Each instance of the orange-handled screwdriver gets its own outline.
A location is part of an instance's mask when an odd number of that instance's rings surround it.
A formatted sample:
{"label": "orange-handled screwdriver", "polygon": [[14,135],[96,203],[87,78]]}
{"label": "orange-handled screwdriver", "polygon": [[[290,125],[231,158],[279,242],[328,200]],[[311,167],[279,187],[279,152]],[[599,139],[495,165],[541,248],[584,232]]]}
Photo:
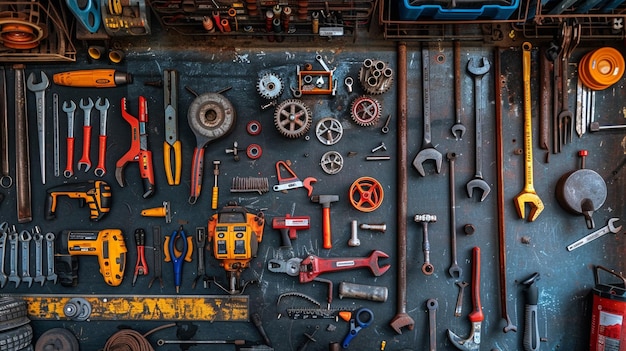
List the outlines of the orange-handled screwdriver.
{"label": "orange-handled screwdriver", "polygon": [[89,69],[87,70],[80,70],[57,73],[53,75],[53,80],[55,84],[64,86],[77,87],[91,87],[100,88],[115,87],[120,85],[131,84],[133,80],[131,74],[114,70],[115,69]]}

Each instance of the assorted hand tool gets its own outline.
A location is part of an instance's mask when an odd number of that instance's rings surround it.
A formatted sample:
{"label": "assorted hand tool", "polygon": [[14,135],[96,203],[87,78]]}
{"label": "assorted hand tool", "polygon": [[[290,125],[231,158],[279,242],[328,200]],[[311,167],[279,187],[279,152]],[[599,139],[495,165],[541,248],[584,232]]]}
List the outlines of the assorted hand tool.
{"label": "assorted hand tool", "polygon": [[137,253],[136,263],[132,283],[132,285],[134,288],[138,275],[149,275],[149,270],[148,266],[146,262],[145,253],[146,234],[144,229],[139,228],[135,230],[134,236]]}
{"label": "assorted hand tool", "polygon": [[67,152],[66,159],[66,168],[63,175],[67,178],[71,178],[74,173],[73,169],[74,155],[74,113],[76,109],[76,104],[71,100],[64,102],[62,109],[67,114],[68,122],[68,127],[66,141],[66,148]]}
{"label": "assorted hand tool", "polygon": [[179,79],[178,72],[173,69],[165,69],[163,74],[165,121],[165,140],[163,146],[165,171],[167,179],[169,185],[179,185],[182,171],[182,145],[178,136],[178,89]]}
{"label": "assorted hand tool", "polygon": [[108,98],[103,99],[98,97],[95,104],[95,108],[99,111],[100,121],[100,130],[98,146],[98,163],[93,173],[98,177],[103,177],[106,173],[106,160],[107,138],[107,119],[108,111],[110,104]]}
{"label": "assorted hand tool", "polygon": [[[187,236],[181,225],[179,229],[174,231],[170,236],[166,236],[164,246],[165,262],[172,262],[173,266],[174,283],[177,293],[179,293],[182,282],[182,270],[184,261],[190,262],[192,261],[193,247],[192,238],[191,236]],[[176,247],[180,243],[180,248]]]}
{"label": "assorted hand tool", "polygon": [[46,74],[42,71],[41,74],[41,80],[39,83],[35,83],[35,74],[31,73],[28,77],[26,86],[29,90],[35,94],[37,117],[37,128],[39,140],[39,152],[41,171],[42,184],[46,184],[46,144],[45,140],[46,132],[45,126],[46,118],[46,99],[45,92],[49,85],[49,81]]}
{"label": "assorted hand tool", "polygon": [[16,175],[17,211],[18,223],[22,223],[31,222],[32,216],[30,162],[28,127],[28,121],[26,109],[26,86],[24,74],[24,65],[20,64],[13,66],[15,78],[14,84],[15,98],[15,115],[16,145],[15,152],[16,156],[15,165]]}
{"label": "assorted hand tool", "polygon": [[88,172],[91,168],[91,158],[90,154],[91,148],[91,113],[94,106],[94,101],[90,98],[88,98],[86,103],[84,99],[81,99],[79,103],[79,107],[83,112],[83,116],[84,120],[83,125],[83,141],[82,156],[78,163],[78,170],[81,170],[81,166],[85,166],[85,172]]}
{"label": "assorted hand tool", "polygon": [[540,278],[540,274],[535,272],[528,278],[520,283],[525,286],[525,299],[524,334],[523,341],[524,351],[538,351],[540,348],[540,342],[538,320],[538,308],[539,292],[537,287],[535,284]]}

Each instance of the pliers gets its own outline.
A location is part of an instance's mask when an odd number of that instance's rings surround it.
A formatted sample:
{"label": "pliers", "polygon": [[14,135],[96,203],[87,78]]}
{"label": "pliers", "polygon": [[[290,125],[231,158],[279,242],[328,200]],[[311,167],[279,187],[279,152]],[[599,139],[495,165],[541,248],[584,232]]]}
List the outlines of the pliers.
{"label": "pliers", "polygon": [[152,159],[152,154],[148,147],[148,137],[146,125],[148,121],[147,108],[147,101],[143,96],[139,96],[139,117],[138,119],[128,113],[126,107],[126,98],[121,98],[122,116],[131,126],[131,145],[129,151],[118,160],[116,164],[116,180],[121,187],[125,187],[123,174],[124,169],[129,162],[139,162],[140,175],[143,180],[143,187],[144,191],[143,198],[149,198],[154,194],[155,188],[155,182]]}
{"label": "pliers", "polygon": [[[193,247],[192,236],[187,236],[181,225],[179,229],[174,231],[170,236],[166,236],[164,244],[165,262],[173,262],[173,268],[176,291],[178,294],[181,285],[182,277],[183,261],[192,262]],[[177,248],[176,243],[178,239],[181,239],[182,249]]]}
{"label": "pliers", "polygon": [[[166,69],[163,74],[164,88],[164,105],[165,127],[164,156],[164,166],[167,179],[169,185],[180,185],[182,166],[182,148],[181,143],[178,137],[178,71],[171,69]],[[172,160],[174,167],[172,169]]]}
{"label": "pliers", "polygon": [[149,272],[145,257],[145,231],[141,228],[136,229],[134,234],[135,238],[135,242],[137,250],[137,257],[132,284],[134,288],[138,275],[148,275]]}

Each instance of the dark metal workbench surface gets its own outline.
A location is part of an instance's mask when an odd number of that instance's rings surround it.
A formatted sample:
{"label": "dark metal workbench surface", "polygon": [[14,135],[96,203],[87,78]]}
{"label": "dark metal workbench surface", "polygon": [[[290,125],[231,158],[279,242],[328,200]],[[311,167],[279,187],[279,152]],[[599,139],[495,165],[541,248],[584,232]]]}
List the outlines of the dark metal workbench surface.
{"label": "dark metal workbench surface", "polygon": [[[40,182],[33,94],[28,93],[34,222],[18,226],[18,230],[41,226],[44,232],[71,229],[119,228],[124,231],[129,249],[128,267],[123,285],[115,288],[105,285],[96,268],[96,258],[80,258],[80,283],[74,290],[48,284],[43,287],[5,287],[1,293],[18,294],[44,293],[115,294],[175,294],[170,263],[162,264],[166,287],[147,289],[149,277],[139,277],[136,288],[130,287],[135,261],[134,229],[160,225],[165,236],[183,223],[189,232],[206,224],[211,214],[212,160],[221,160],[219,206],[232,199],[251,209],[264,211],[267,219],[287,214],[311,216],[312,229],[299,232],[292,250],[280,249],[280,235],[267,224],[257,257],[242,277],[260,282],[244,291],[250,295],[250,312],[259,312],[276,350],[294,350],[305,341],[304,333],[319,328],[309,349],[326,350],[330,341],[341,342],[349,329],[348,322],[328,320],[292,320],[283,315],[285,307],[308,307],[305,301],[290,299],[276,306],[278,294],[297,290],[324,302],[327,286],[321,283],[299,284],[296,278],[267,271],[268,259],[298,257],[313,253],[322,257],[367,256],[374,248],[389,253],[390,272],[375,278],[366,269],[324,276],[336,284],[332,307],[372,308],[376,319],[352,341],[351,350],[379,350],[384,340],[387,350],[425,350],[428,346],[428,317],[425,301],[430,298],[438,299],[437,336],[439,350],[455,349],[445,336],[447,328],[466,338],[471,325],[466,316],[471,309],[470,289],[466,290],[462,317],[453,317],[458,288],[446,272],[450,263],[448,167],[444,153],[457,152],[456,185],[459,265],[463,268],[462,280],[471,281],[471,249],[478,245],[482,251],[481,296],[485,316],[481,349],[520,350],[522,346],[524,301],[520,282],[534,272],[540,272],[539,328],[543,350],[587,350],[589,328],[588,295],[594,284],[592,266],[600,264],[621,271],[624,267],[625,244],[622,235],[609,235],[570,253],[564,247],[589,232],[582,217],[570,215],[557,204],[554,186],[561,175],[578,167],[577,150],[588,149],[587,168],[595,170],[606,180],[609,194],[604,206],[595,213],[596,227],[604,226],[608,218],[625,216],[624,177],[621,168],[626,150],[622,132],[586,133],[544,164],[544,152],[535,147],[534,173],[536,190],[547,207],[534,223],[519,219],[511,200],[523,187],[523,156],[515,152],[523,146],[523,112],[520,45],[505,49],[502,54],[503,101],[494,101],[494,69],[484,77],[484,176],[493,191],[484,202],[466,197],[465,185],[474,174],[474,128],[472,80],[467,74],[463,79],[463,122],[469,131],[459,142],[449,132],[454,121],[452,51],[450,43],[430,43],[431,59],[438,55],[442,59],[431,63],[432,124],[433,142],[445,159],[440,175],[428,164],[425,178],[409,168],[408,236],[408,312],[416,323],[415,328],[398,336],[388,324],[396,312],[396,176],[396,87],[378,97],[383,107],[383,119],[391,113],[390,134],[381,134],[382,122],[372,127],[359,127],[349,117],[350,103],[363,91],[355,78],[355,92],[349,94],[341,83],[347,75],[356,78],[364,58],[388,61],[396,74],[397,60],[394,43],[368,46],[367,40],[357,44],[315,43],[309,47],[270,46],[242,40],[229,47],[192,42],[186,48],[156,41],[130,43],[124,63],[114,68],[134,74],[134,84],[113,89],[74,89],[52,85],[48,93],[57,92],[62,100],[102,96],[111,100],[107,173],[104,179],[113,186],[113,207],[108,217],[97,223],[88,222],[88,209],[79,209],[76,200],[61,199],[57,221],[43,220],[44,189],[67,181],[52,176],[50,161],[46,187]],[[166,68],[178,69],[182,85],[201,93],[232,87],[225,95],[235,106],[238,120],[234,133],[208,145],[205,157],[204,189],[197,204],[188,205],[191,154],[196,141],[186,122],[186,111],[194,96],[180,89],[179,129],[183,147],[183,181],[180,186],[168,187],[163,170],[163,91],[143,83],[158,80]],[[311,108],[314,117],[309,140],[283,138],[273,125],[273,107],[262,111],[259,106],[266,103],[256,92],[256,81],[264,71],[278,73],[287,87],[280,100],[290,97],[289,86],[295,84],[295,65],[314,62],[316,52],[322,55],[340,83],[337,96],[304,96],[301,100]],[[127,97],[130,113],[136,115],[138,96],[148,98],[150,147],[153,152],[157,189],[154,197],[144,201],[137,166],[132,164],[125,171],[127,186],[121,189],[114,180],[114,162],[129,149],[129,127],[120,115],[120,97]],[[341,200],[331,206],[333,249],[322,249],[321,206],[310,202],[303,189],[263,194],[230,194],[228,188],[232,177],[263,176],[276,185],[275,162],[289,159],[299,178],[317,177],[313,194],[338,194]],[[508,293],[510,316],[519,331],[503,334],[499,303],[494,106],[503,105]],[[50,327],[63,326],[77,334],[83,351],[101,348],[107,338],[123,324],[144,332],[162,323],[86,322],[54,321],[33,323],[36,337]],[[418,153],[422,136],[421,54],[419,44],[408,44],[409,161]],[[347,202],[349,185],[360,176],[372,176],[384,185],[384,205],[372,213],[361,213]],[[194,323],[200,328],[194,339],[244,339],[262,342],[252,323],[205,322]],[[597,95],[598,119],[606,124],[623,121],[624,80]],[[389,299],[384,303],[337,298],[336,287],[342,281],[389,287]],[[313,135],[316,122],[330,116],[340,119],[344,128],[343,140],[331,147],[322,145]],[[422,275],[422,227],[411,219],[418,213],[436,214],[438,221],[429,225],[433,276]],[[361,247],[353,248],[347,246],[352,218],[362,223],[387,223],[385,234],[360,231]],[[337,175],[325,175],[318,164],[322,153],[333,149],[344,155],[344,169]],[[224,151],[236,140],[241,148],[255,142],[263,147],[263,156],[254,162],[243,155],[238,163]],[[191,289],[196,263],[185,264],[181,294],[222,294],[217,287]],[[44,71],[50,76],[62,70],[108,66],[80,59],[77,65],[29,65],[26,73]],[[140,217],[141,209],[159,206],[164,199],[172,202],[173,222]],[[10,188],[1,209],[0,221],[16,222],[14,188]],[[488,56],[493,63],[493,48],[462,45],[463,65],[471,57]],[[363,158],[383,140],[392,161],[366,162]],[[225,283],[225,274],[208,250],[208,274]],[[260,120],[263,128],[259,136],[249,136],[244,129],[249,120]],[[150,340],[175,338],[173,328],[150,336]],[[80,155],[82,115],[76,116],[77,150]],[[464,224],[474,224],[476,233],[466,236],[461,229]],[[94,179],[92,175],[77,171],[73,180]],[[67,128],[61,111],[61,136]],[[158,350],[177,350],[178,346],[163,346]],[[12,70],[8,70],[10,92],[12,88]],[[52,145],[50,121],[48,144]],[[198,345],[190,349],[212,349]]]}

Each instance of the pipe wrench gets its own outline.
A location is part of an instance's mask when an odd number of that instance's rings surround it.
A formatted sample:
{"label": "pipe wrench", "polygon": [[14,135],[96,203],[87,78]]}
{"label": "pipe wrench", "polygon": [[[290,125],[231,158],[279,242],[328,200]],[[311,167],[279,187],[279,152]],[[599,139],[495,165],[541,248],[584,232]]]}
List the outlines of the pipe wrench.
{"label": "pipe wrench", "polygon": [[143,189],[144,191],[143,198],[148,198],[154,195],[155,187],[155,182],[152,159],[152,154],[148,147],[148,137],[146,125],[148,121],[147,105],[147,101],[144,96],[139,96],[139,118],[136,118],[128,113],[126,107],[126,98],[121,98],[122,116],[131,126],[131,145],[129,151],[118,160],[116,164],[116,180],[121,187],[125,187],[124,180],[124,169],[129,162],[139,162],[140,175],[143,181]]}
{"label": "pipe wrench", "polygon": [[177,71],[173,69],[166,69],[163,76],[164,86],[165,131],[164,152],[164,166],[167,179],[169,185],[180,185],[182,165],[182,148],[181,143],[178,137],[178,86],[179,80]]}

